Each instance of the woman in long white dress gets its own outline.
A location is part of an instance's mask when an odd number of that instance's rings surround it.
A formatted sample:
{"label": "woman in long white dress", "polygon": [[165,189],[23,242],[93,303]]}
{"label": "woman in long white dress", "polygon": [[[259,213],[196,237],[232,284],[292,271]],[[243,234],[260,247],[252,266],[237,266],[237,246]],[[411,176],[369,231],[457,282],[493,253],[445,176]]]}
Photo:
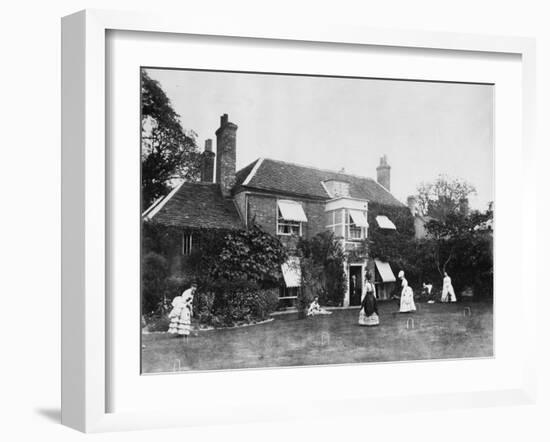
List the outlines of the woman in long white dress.
{"label": "woman in long white dress", "polygon": [[174,298],[172,302],[172,309],[169,314],[170,322],[168,333],[175,334],[179,336],[183,336],[188,337],[191,331],[191,322],[192,310],[193,296],[196,289],[196,284],[192,284],[190,288],[184,291],[181,295]]}
{"label": "woman in long white dress", "polygon": [[412,289],[408,284],[408,282],[405,277],[404,271],[402,269],[398,275],[402,282],[401,285],[402,287],[400,303],[400,312],[405,312],[416,311],[416,309],[414,301],[414,297]]}
{"label": "woman in long white dress", "polygon": [[451,278],[447,272],[444,272],[443,284],[441,302],[457,302]]}

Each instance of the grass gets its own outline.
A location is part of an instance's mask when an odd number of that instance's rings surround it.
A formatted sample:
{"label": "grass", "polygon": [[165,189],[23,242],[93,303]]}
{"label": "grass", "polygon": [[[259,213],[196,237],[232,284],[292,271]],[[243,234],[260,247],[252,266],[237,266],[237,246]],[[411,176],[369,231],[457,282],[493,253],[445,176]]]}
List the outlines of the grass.
{"label": "grass", "polygon": [[[335,310],[332,315],[299,320],[296,314],[276,316],[273,322],[242,328],[202,331],[186,340],[167,334],[143,334],[142,339],[142,373],[152,373],[194,370],[234,369],[329,364],[478,357],[489,357],[493,355],[493,323],[492,304],[487,303],[417,304],[418,312],[408,314],[395,314],[397,309],[395,303],[380,303],[380,327],[361,327],[357,325],[358,309]],[[414,328],[407,329],[407,318],[414,318]],[[465,307],[470,307],[471,315],[465,315]]]}

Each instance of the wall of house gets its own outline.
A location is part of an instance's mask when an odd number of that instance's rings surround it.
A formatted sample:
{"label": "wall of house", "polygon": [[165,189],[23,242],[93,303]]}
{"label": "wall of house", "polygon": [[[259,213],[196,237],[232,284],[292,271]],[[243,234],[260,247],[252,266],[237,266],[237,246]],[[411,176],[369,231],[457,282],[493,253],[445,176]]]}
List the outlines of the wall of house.
{"label": "wall of house", "polygon": [[240,192],[233,196],[233,200],[235,203],[239,212],[240,217],[244,224],[248,226],[248,221],[246,218],[247,214],[246,203],[247,203],[246,198],[246,193],[244,192]]}
{"label": "wall of house", "polygon": [[[303,223],[302,228],[302,236],[305,238],[310,238],[326,230],[324,209],[326,204],[321,201],[306,201],[295,198],[284,197],[271,194],[265,194],[249,193],[245,198],[245,192],[239,192],[234,198],[242,214],[247,213],[247,223],[250,224],[253,220],[265,231],[273,235],[277,235],[277,198],[299,201],[302,205],[308,219],[308,223]],[[280,235],[279,237],[284,244],[292,248],[295,246],[296,239],[288,236]]]}

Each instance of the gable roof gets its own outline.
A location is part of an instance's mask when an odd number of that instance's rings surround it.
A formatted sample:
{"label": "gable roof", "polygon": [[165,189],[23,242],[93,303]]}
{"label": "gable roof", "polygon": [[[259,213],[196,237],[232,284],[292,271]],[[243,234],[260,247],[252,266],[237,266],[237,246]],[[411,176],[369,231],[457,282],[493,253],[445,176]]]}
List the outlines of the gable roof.
{"label": "gable roof", "polygon": [[233,200],[229,198],[224,198],[219,185],[212,183],[190,183],[186,182],[176,188],[154,207],[144,213],[144,219],[154,221],[166,225],[178,226],[194,228],[207,228],[240,229],[243,225]]}
{"label": "gable roof", "polygon": [[344,181],[349,183],[350,197],[362,199],[381,204],[403,207],[405,205],[395,198],[391,193],[372,178],[363,177],[279,161],[265,158],[266,159],[258,159],[244,168],[237,172],[235,189],[243,187],[313,198],[326,200],[331,198],[321,182],[329,180]]}

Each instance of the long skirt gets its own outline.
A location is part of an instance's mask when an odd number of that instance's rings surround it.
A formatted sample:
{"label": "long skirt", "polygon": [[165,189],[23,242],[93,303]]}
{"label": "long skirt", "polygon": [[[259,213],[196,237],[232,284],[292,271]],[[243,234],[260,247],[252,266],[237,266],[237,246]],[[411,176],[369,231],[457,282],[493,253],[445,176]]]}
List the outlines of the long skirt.
{"label": "long skirt", "polygon": [[370,316],[366,316],[363,309],[361,309],[359,316],[358,324],[362,326],[375,326],[379,325],[379,317],[376,313],[372,313]]}
{"label": "long skirt", "polygon": [[379,325],[379,319],[377,306],[375,297],[370,293],[368,293],[362,303],[359,315],[359,325],[370,326],[375,326]]}
{"label": "long skirt", "polygon": [[442,292],[441,302],[457,302],[456,297],[453,286],[451,285],[449,286],[444,286]]}
{"label": "long skirt", "polygon": [[403,291],[401,296],[400,305],[400,312],[403,312],[416,311],[416,307],[415,306],[413,293],[412,289],[410,287],[406,287]]}
{"label": "long skirt", "polygon": [[191,331],[191,316],[189,308],[183,307],[179,313],[172,315],[170,323],[168,333],[176,334],[181,335],[189,335]]}

